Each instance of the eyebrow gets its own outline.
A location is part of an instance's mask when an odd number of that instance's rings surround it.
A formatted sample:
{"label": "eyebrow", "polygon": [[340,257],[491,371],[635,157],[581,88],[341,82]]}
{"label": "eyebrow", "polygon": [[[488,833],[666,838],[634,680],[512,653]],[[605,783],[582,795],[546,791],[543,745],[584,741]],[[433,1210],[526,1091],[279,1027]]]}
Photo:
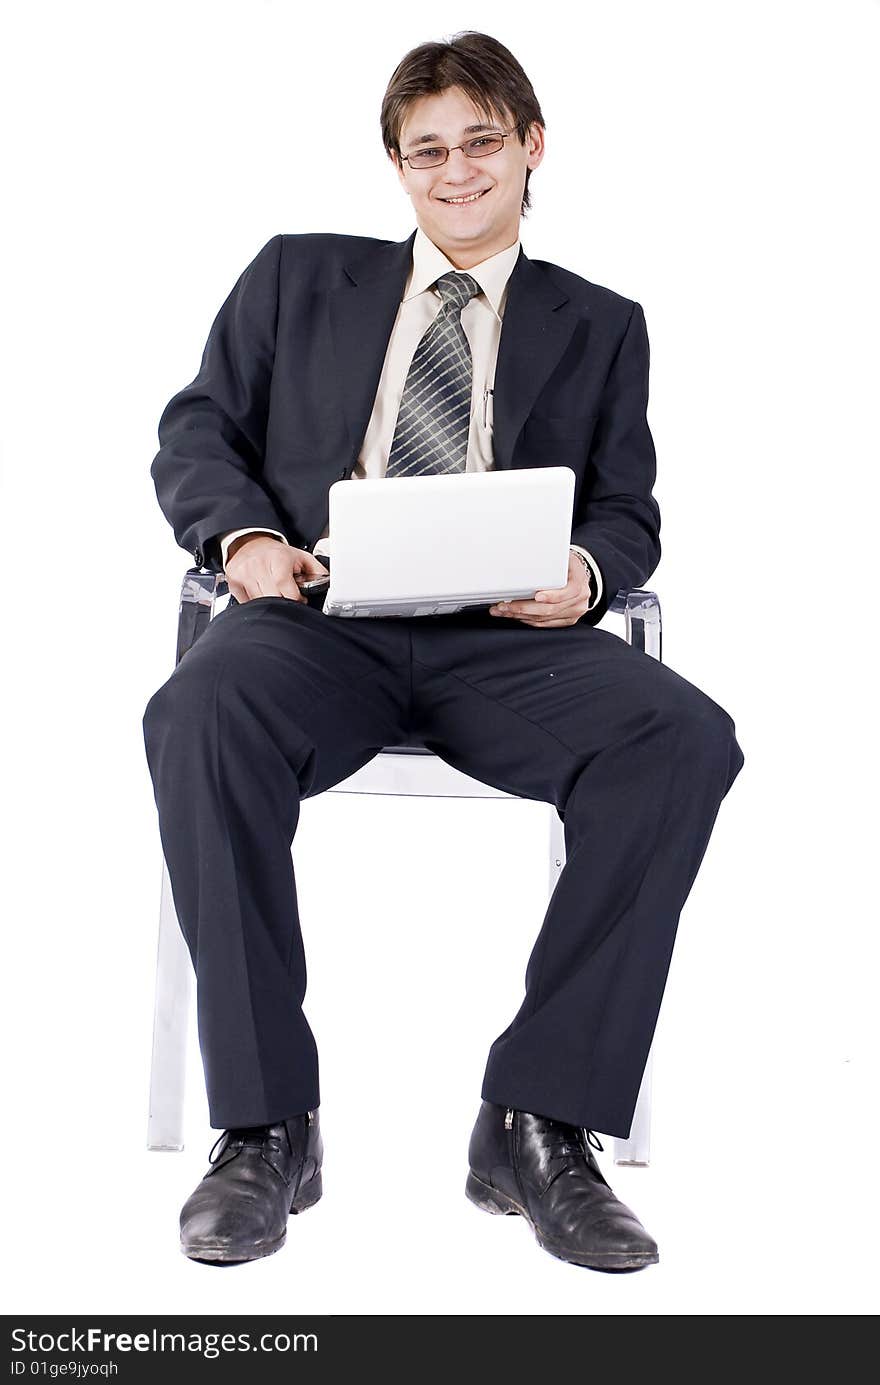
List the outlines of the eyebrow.
{"label": "eyebrow", "polygon": [[[486,131],[495,130],[499,128],[499,122],[495,122],[491,124],[480,123],[468,126],[463,131],[464,135]],[[421,144],[429,143],[442,139],[441,135],[434,133],[429,134],[424,134],[408,143],[406,147],[411,149]]]}

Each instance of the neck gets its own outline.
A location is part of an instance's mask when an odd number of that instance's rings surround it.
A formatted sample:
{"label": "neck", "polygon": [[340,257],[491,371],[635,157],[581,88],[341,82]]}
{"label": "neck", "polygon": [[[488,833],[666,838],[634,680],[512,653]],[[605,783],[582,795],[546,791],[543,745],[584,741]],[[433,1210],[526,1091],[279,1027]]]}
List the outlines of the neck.
{"label": "neck", "polygon": [[474,247],[447,245],[434,240],[432,242],[446,257],[456,269],[466,271],[515,244],[518,236],[499,236],[494,243],[472,246]]}

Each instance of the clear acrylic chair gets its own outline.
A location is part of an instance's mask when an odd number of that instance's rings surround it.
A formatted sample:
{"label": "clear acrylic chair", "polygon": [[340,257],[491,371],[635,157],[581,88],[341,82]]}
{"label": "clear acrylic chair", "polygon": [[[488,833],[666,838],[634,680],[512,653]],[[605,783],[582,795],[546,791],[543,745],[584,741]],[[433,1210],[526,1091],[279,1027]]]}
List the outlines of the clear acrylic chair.
{"label": "clear acrylic chair", "polygon": [[[147,1142],[149,1150],[182,1151],[187,1035],[193,968],[177,918],[166,864],[163,858]],[[442,796],[517,800],[518,796],[495,789],[458,771],[425,747],[385,747],[372,761],[328,791],[422,797]],[[224,575],[192,568],[186,572],[182,586],[178,623],[176,663],[183,657],[219,609],[218,602],[229,593]],[[607,609],[624,618],[624,636],[630,644],[660,661],[662,654],[660,605],[655,593],[643,589],[620,590]],[[614,1163],[644,1166],[649,1164],[652,1058],[649,1054],[628,1139],[614,1137]],[[554,805],[548,803],[549,895],[553,892],[565,863],[564,825]]]}

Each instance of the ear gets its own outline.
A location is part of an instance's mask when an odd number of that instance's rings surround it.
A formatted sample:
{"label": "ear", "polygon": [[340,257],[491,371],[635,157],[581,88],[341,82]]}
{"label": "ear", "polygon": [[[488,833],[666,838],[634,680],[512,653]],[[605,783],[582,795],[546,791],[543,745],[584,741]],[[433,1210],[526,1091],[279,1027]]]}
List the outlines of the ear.
{"label": "ear", "polygon": [[543,158],[545,150],[544,139],[544,128],[537,122],[533,122],[527,132],[527,147],[529,151],[527,157],[527,165],[530,170],[536,169],[540,164]]}

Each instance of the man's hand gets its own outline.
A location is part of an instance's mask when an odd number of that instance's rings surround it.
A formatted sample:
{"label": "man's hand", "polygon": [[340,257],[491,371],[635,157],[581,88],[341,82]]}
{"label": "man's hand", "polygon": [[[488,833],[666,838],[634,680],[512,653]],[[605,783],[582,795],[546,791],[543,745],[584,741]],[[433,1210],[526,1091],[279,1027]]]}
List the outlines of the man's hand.
{"label": "man's hand", "polygon": [[568,582],[564,588],[537,591],[533,600],[521,599],[496,605],[490,608],[490,614],[516,618],[527,624],[544,628],[573,625],[585,614],[591,599],[591,582],[590,577],[581,559],[571,550],[569,556]]}
{"label": "man's hand", "polygon": [[266,534],[247,534],[235,539],[229,547],[225,571],[228,586],[231,593],[241,605],[256,597],[277,596],[307,604],[307,597],[299,591],[295,576],[305,580],[327,575],[328,569],[315,557],[307,551],[290,546]]}

